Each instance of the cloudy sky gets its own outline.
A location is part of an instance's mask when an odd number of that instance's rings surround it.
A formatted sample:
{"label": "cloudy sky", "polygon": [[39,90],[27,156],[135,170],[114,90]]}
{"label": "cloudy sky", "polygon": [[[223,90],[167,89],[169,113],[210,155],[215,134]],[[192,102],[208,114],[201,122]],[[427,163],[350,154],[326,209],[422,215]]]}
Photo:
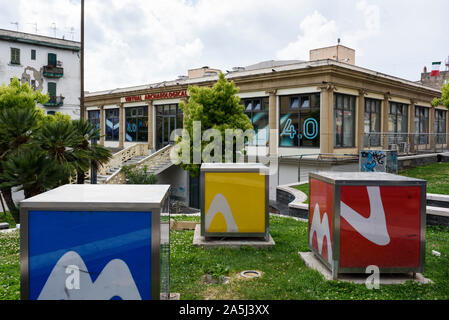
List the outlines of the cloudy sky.
{"label": "cloudy sky", "polygon": [[[205,65],[225,71],[237,66],[245,66],[266,60],[279,59],[293,59],[308,60],[308,53],[310,49],[333,45],[341,38],[341,44],[356,49],[356,65],[414,81],[419,80],[424,65],[430,69],[432,61],[443,61],[449,57],[449,38],[447,23],[449,1],[445,0],[218,0],[85,0],[86,63],[85,68],[86,91],[94,91],[145,84],[174,79],[178,76],[187,74],[187,70]],[[12,22],[19,22],[19,31],[35,33],[37,27],[37,34],[80,40],[80,0],[0,0],[0,28],[16,30],[17,26]]]}

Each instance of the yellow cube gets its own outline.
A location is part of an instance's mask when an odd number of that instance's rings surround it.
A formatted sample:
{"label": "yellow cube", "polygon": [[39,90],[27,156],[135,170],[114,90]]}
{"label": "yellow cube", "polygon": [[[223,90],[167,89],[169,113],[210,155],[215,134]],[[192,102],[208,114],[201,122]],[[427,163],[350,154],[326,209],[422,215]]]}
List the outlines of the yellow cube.
{"label": "yellow cube", "polygon": [[263,237],[268,240],[268,192],[269,184],[268,167],[255,163],[219,163],[213,164],[207,163],[202,165],[201,170],[201,184],[202,188],[201,201],[202,206],[201,215],[201,235],[207,237]]}

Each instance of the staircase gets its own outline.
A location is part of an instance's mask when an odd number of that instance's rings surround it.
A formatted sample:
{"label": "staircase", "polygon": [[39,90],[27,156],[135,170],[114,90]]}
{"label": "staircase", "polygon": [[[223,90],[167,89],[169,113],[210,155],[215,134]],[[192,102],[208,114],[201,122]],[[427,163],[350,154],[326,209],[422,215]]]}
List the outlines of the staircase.
{"label": "staircase", "polygon": [[173,165],[172,161],[170,159],[170,153],[173,146],[168,144],[167,146],[147,156],[136,155],[129,159],[115,166],[109,168],[105,173],[107,174],[97,175],[97,184],[121,184],[126,183],[125,176],[121,170],[122,166],[127,165],[134,165],[138,168],[143,168],[144,166],[148,167],[146,173],[158,175],[159,174]]}
{"label": "staircase", "polygon": [[[97,175],[97,183],[99,184],[103,184],[116,173],[120,170],[122,166],[127,165],[134,165],[138,163],[142,160],[148,157],[146,156],[135,156],[130,159],[125,161],[118,165],[118,166],[107,169],[106,174],[101,175]],[[90,179],[89,182],[87,183],[90,183]]]}

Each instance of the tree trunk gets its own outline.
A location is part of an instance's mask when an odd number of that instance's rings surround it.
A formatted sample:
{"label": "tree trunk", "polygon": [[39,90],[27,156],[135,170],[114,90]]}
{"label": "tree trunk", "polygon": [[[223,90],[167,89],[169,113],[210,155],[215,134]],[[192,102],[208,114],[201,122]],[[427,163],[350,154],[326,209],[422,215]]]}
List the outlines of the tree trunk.
{"label": "tree trunk", "polygon": [[79,171],[77,171],[77,184],[84,184],[85,182],[85,172]]}
{"label": "tree trunk", "polygon": [[20,212],[15,203],[12,196],[12,191],[10,187],[6,188],[1,188],[0,191],[1,191],[7,205],[10,213],[14,220],[16,224],[20,223]]}

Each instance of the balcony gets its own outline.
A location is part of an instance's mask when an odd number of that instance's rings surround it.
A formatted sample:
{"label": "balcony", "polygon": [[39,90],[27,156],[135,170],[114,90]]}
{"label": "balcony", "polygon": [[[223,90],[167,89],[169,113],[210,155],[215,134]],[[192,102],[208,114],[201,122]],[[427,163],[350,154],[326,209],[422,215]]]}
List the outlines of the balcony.
{"label": "balcony", "polygon": [[58,107],[63,105],[65,97],[61,96],[51,96],[49,101],[48,102],[44,104],[44,106],[49,107]]}
{"label": "balcony", "polygon": [[63,73],[64,69],[61,67],[56,67],[52,65],[48,65],[43,67],[43,76],[49,78],[59,78],[63,77],[64,71]]}

